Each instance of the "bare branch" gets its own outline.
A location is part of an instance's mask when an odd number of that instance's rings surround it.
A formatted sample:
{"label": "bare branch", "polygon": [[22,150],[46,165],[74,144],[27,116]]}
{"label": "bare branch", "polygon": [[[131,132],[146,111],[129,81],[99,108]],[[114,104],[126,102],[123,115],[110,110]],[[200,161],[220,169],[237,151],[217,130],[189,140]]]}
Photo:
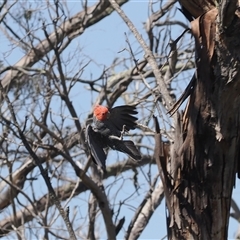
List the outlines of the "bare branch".
{"label": "bare branch", "polygon": [[[41,41],[34,49],[30,50],[26,56],[25,56],[14,65],[16,67],[31,67],[50,51],[51,51],[53,46],[58,46],[59,43],[63,41],[66,37],[71,40],[80,35],[85,31],[85,29],[91,26],[102,19],[110,14],[113,10],[108,1],[100,1],[100,2],[80,12],[73,17],[66,21],[58,28],[56,32],[55,31],[49,35],[50,42],[51,40],[52,47],[51,45],[47,39]],[[4,89],[12,82],[21,77],[18,71],[10,70],[1,81],[2,85]],[[117,2],[121,5],[128,1],[128,0],[120,0]],[[10,89],[10,86],[7,88]]]}
{"label": "bare branch", "polygon": [[[171,110],[170,109],[171,105],[173,105],[173,100],[170,95],[165,82],[164,81],[162,76],[159,70],[158,65],[151,51],[140,34],[139,33],[136,28],[133,24],[120,7],[118,3],[114,0],[109,0],[114,8],[128,26],[144,50],[145,54],[145,57],[152,68],[154,74],[157,80],[157,81],[159,88],[159,92],[161,93],[162,97],[165,101],[167,109]],[[172,4],[176,3],[173,0]]]}
{"label": "bare branch", "polygon": [[53,200],[61,215],[68,229],[70,236],[72,239],[76,239],[75,233],[74,232],[72,226],[69,221],[68,216],[61,206],[60,202],[55,193],[50,181],[47,173],[43,168],[40,160],[31,147],[28,142],[24,134],[19,125],[12,105],[8,96],[4,91],[3,88],[2,83],[0,83],[0,90],[2,91],[4,99],[5,99],[8,105],[13,121],[13,123],[17,129],[20,137],[25,147],[33,159],[36,164],[39,168],[48,188],[50,196]]}
{"label": "bare branch", "polygon": [[134,217],[134,221],[130,223],[128,231],[126,232],[125,239],[138,239],[142,232],[145,228],[148,223],[149,220],[154,212],[160,204],[164,196],[164,189],[162,183],[163,182],[159,182],[158,186],[153,189],[155,190],[150,190],[144,199],[136,212],[136,216]]}

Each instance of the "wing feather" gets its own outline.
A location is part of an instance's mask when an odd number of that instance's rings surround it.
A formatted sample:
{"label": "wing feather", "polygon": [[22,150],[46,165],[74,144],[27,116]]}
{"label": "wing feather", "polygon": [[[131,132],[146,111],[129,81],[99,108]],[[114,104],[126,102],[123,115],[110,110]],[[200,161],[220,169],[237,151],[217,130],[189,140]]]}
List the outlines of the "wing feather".
{"label": "wing feather", "polygon": [[110,116],[108,120],[120,131],[122,131],[123,125],[127,126],[124,128],[128,131],[136,128],[136,121],[139,119],[133,115],[137,115],[138,113],[138,111],[136,109],[136,105],[122,105],[124,106],[119,106],[115,107],[110,110]]}
{"label": "wing feather", "polygon": [[91,125],[87,125],[86,130],[86,137],[89,148],[93,161],[98,165],[104,170],[106,169],[106,164],[105,166],[106,160],[106,154],[104,150],[104,147],[106,147],[104,143],[105,142],[103,138],[104,138],[100,133],[96,132],[93,130]]}

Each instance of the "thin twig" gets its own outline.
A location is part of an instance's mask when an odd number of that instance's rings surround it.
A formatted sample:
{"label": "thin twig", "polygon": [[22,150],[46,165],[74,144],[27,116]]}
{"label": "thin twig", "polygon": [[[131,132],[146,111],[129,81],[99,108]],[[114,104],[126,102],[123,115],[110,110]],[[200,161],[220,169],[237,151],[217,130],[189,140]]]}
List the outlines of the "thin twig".
{"label": "thin twig", "polygon": [[65,223],[71,238],[77,240],[71,224],[69,220],[68,216],[62,207],[60,202],[58,198],[55,193],[50,181],[49,178],[47,171],[46,172],[41,164],[41,161],[31,147],[28,142],[24,134],[19,125],[12,105],[8,96],[4,90],[2,85],[0,81],[0,91],[2,92],[3,96],[3,97],[6,101],[12,118],[13,123],[12,123],[17,129],[20,137],[25,147],[31,156],[33,160],[38,167],[45,182],[47,186],[49,193],[49,195],[52,200],[55,204],[61,215]]}
{"label": "thin twig", "polygon": [[142,47],[145,53],[145,57],[152,68],[157,81],[158,82],[159,90],[166,104],[167,109],[170,110],[170,109],[173,104],[173,100],[169,93],[169,92],[162,76],[155,58],[154,57],[151,50],[149,48],[144,40],[133,24],[120,7],[118,3],[114,0],[109,0],[112,6],[124,21],[132,32]]}

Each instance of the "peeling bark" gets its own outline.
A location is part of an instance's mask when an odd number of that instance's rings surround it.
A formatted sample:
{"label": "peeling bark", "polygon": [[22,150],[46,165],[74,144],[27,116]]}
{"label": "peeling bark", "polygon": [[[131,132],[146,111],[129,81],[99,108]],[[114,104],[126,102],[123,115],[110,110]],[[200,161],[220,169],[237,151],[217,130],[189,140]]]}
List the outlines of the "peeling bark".
{"label": "peeling bark", "polygon": [[195,18],[196,18],[208,11],[214,8],[215,6],[216,1],[212,0],[190,0],[192,1],[179,0],[179,3]]}
{"label": "peeling bark", "polygon": [[[224,24],[227,28],[222,29],[219,20],[223,20],[219,14],[222,9],[213,8],[209,11],[202,12],[192,8],[192,3],[209,2],[201,9],[207,9],[212,1],[181,1],[194,17],[203,14],[192,22],[192,31],[196,44],[196,62],[197,70],[195,83],[190,93],[190,98],[184,113],[179,115],[175,130],[175,141],[171,149],[171,159],[168,170],[169,176],[165,176],[165,182],[171,181],[171,186],[167,186],[170,193],[166,198],[169,211],[168,232],[168,239],[227,239],[228,227],[230,212],[232,190],[235,182],[236,172],[240,173],[239,163],[240,129],[240,74],[239,67],[240,51],[239,32],[240,20],[237,14],[232,17],[230,23]],[[230,8],[230,12],[236,11]]]}

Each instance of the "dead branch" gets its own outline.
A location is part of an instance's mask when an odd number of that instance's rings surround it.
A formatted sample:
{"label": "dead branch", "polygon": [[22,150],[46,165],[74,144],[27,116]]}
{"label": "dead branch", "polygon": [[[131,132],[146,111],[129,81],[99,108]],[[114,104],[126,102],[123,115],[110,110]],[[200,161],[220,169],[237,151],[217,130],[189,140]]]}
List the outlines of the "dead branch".
{"label": "dead branch", "polygon": [[[14,66],[23,68],[26,67],[31,67],[50,51],[52,50],[52,46],[58,46],[59,43],[63,41],[64,38],[67,38],[71,40],[82,34],[85,30],[87,28],[93,25],[108,15],[112,13],[113,10],[111,6],[108,1],[101,1],[96,4],[90,7],[88,7],[71,18],[63,23],[58,29],[49,35],[49,40],[50,38],[51,43],[46,39],[42,40],[40,43],[27,53],[22,59],[17,62]],[[5,90],[7,86],[9,91],[10,87],[11,89],[10,83],[15,81],[21,78],[21,74],[17,71],[11,69],[3,78],[1,81],[3,87]],[[127,0],[119,0],[117,4],[121,5],[127,2]]]}

